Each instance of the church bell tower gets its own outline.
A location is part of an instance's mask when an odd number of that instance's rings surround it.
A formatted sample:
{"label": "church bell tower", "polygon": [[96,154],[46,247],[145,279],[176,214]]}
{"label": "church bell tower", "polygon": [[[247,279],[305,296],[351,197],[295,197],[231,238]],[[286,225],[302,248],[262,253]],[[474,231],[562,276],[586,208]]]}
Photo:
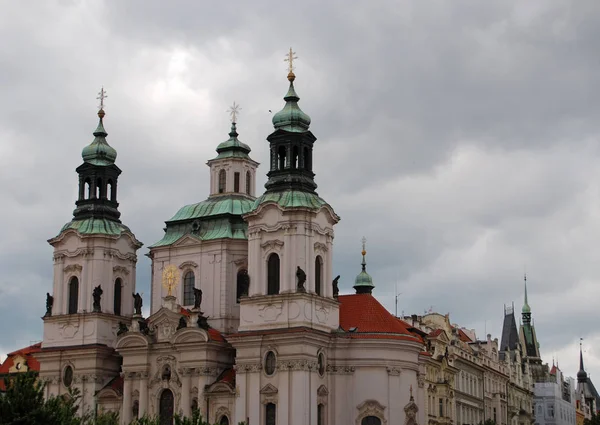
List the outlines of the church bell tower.
{"label": "church bell tower", "polygon": [[79,176],[79,192],[72,220],[62,227],[58,235],[48,241],[54,248],[54,275],[52,292],[47,294],[42,351],[36,356],[41,363],[40,377],[48,382],[48,395],[66,393],[72,387],[78,387],[83,397],[81,405],[81,411],[91,408],[92,396],[108,381],[119,373],[119,358],[113,349],[119,324],[129,325],[133,312],[132,294],[135,290],[137,251],[142,245],[128,227],[121,223],[117,199],[117,183],[121,171],[115,164],[117,151],[106,142],[104,102],[105,93],[103,88],[100,94],[99,123],[94,133],[94,141],[82,150],[83,164],[76,169]]}

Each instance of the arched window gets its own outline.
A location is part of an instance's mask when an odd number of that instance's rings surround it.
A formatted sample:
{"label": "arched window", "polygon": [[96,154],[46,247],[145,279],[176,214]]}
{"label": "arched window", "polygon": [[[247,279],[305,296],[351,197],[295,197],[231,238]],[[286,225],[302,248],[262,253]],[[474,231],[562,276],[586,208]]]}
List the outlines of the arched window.
{"label": "arched window", "polygon": [[236,297],[238,304],[242,296],[249,296],[249,278],[247,269],[243,269],[238,272],[236,284],[237,288],[237,292]]}
{"label": "arched window", "polygon": [[73,371],[72,367],[69,365],[64,369],[63,376],[63,383],[67,388],[71,386],[73,379]]}
{"label": "arched window", "polygon": [[68,310],[68,314],[76,314],[78,309],[78,293],[79,285],[78,278],[74,276],[70,279],[69,286]]}
{"label": "arched window", "polygon": [[285,147],[284,146],[280,146],[278,150],[279,170],[281,170],[285,169],[287,162],[287,152]]}
{"label": "arched window", "polygon": [[368,416],[364,418],[363,418],[361,422],[361,425],[381,425],[381,421],[378,417],[374,416]]}
{"label": "arched window", "polygon": [[312,170],[312,162],[310,149],[307,147],[305,147],[304,150],[304,169],[310,171]]}
{"label": "arched window", "polygon": [[251,189],[251,174],[248,170],[246,173],[246,179],[245,184],[246,190],[246,194],[250,195]]}
{"label": "arched window", "polygon": [[276,405],[272,403],[267,403],[265,407],[265,425],[276,425]]}
{"label": "arched window", "polygon": [[102,179],[98,178],[96,182],[96,199],[100,199],[104,197],[104,195]]}
{"label": "arched window", "polygon": [[228,425],[230,424],[229,419],[226,415],[223,415],[220,420],[219,423],[219,425]]}
{"label": "arched window", "polygon": [[235,172],[234,175],[234,191],[235,193],[239,193],[240,191],[240,174],[239,172]]}
{"label": "arched window", "polygon": [[219,171],[218,188],[218,193],[225,193],[226,189],[226,172],[225,170],[221,170]]}
{"label": "arched window", "polygon": [[295,169],[298,168],[298,161],[299,151],[297,146],[294,146],[292,151],[291,168]]}
{"label": "arched window", "polygon": [[268,259],[268,283],[267,294],[270,295],[279,294],[280,286],[280,260],[278,254],[272,253]]}
{"label": "arched window", "polygon": [[122,285],[122,281],[119,277],[115,280],[114,287],[114,314],[117,315],[121,315],[121,301]]}
{"label": "arched window", "polygon": [[137,419],[139,415],[139,402],[140,401],[136,400],[133,402],[132,411],[132,417],[135,419]]}
{"label": "arched window", "polygon": [[317,425],[324,425],[325,423],[325,416],[324,418],[325,412],[324,406],[321,402],[317,407]]}
{"label": "arched window", "polygon": [[323,266],[322,268],[323,262],[321,256],[318,255],[315,259],[315,291],[317,295],[322,295],[322,272]]}
{"label": "arched window", "polygon": [[193,271],[188,271],[184,276],[183,289],[184,293],[183,294],[183,305],[190,305],[194,304],[194,293],[193,289],[195,288],[195,277]]}
{"label": "arched window", "polygon": [[86,179],[84,185],[84,199],[90,199],[91,197],[91,187],[90,180],[88,179]]}
{"label": "arched window", "polygon": [[106,196],[108,200],[114,201],[114,197],[113,186],[112,180],[108,180],[107,185],[107,192]]}

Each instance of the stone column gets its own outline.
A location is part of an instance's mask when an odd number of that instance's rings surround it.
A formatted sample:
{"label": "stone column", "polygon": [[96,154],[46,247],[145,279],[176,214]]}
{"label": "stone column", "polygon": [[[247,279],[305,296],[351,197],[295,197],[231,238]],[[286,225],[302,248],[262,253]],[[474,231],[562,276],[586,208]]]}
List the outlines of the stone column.
{"label": "stone column", "polygon": [[148,372],[140,372],[139,389],[139,417],[143,416],[147,413],[148,407],[148,379],[149,375]]}
{"label": "stone column", "polygon": [[281,398],[279,399],[279,403],[289,403],[290,409],[290,425],[302,425],[310,423],[309,412],[309,376],[310,372],[305,368],[303,363],[299,363],[293,366],[292,366],[290,371],[291,387],[294,391],[293,396],[285,400]]}
{"label": "stone column", "polygon": [[123,373],[120,375],[124,378],[123,395],[123,400],[121,416],[123,425],[127,425],[131,422],[132,410],[132,373]]}
{"label": "stone column", "polygon": [[181,412],[184,417],[191,417],[191,403],[190,396],[191,388],[190,384],[191,376],[191,370],[188,368],[181,368],[180,373],[182,378],[181,399]]}
{"label": "stone column", "polygon": [[205,386],[213,381],[209,378],[216,374],[216,370],[214,374],[212,369],[207,367],[203,367],[199,369],[198,384],[198,404],[199,410],[201,414],[204,418],[208,418],[207,417],[206,401],[204,391]]}
{"label": "stone column", "polygon": [[236,373],[236,390],[235,407],[234,418],[230,418],[232,424],[242,422],[246,420],[247,414],[246,406],[247,390],[246,379],[247,375],[244,366],[240,367],[236,365],[235,367]]}

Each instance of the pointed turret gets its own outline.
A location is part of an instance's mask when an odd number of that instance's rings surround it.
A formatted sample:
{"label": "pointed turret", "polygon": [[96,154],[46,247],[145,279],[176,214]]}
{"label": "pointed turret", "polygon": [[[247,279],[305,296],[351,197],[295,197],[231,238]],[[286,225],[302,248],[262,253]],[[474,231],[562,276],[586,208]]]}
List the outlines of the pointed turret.
{"label": "pointed turret", "polygon": [[527,277],[525,273],[524,278],[524,304],[522,310],[523,325],[530,325],[531,321],[531,309],[528,303],[527,284]]}
{"label": "pointed turret", "polygon": [[580,338],[580,365],[579,370],[577,374],[577,379],[578,383],[583,383],[587,381],[587,372],[585,371],[583,359],[582,348],[582,342]]}
{"label": "pointed turret", "polygon": [[366,272],[366,240],[363,236],[362,243],[362,257],[361,266],[362,270],[357,276],[355,280],[354,288],[357,294],[371,294],[374,287],[373,281],[371,276]]}

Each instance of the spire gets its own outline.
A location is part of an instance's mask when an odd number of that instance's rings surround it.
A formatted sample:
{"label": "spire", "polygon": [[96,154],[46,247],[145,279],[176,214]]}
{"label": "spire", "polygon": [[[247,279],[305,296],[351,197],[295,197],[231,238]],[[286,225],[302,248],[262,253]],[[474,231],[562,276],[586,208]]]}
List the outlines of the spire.
{"label": "spire", "polygon": [[237,124],[237,119],[241,109],[239,105],[234,102],[227,112],[230,114],[231,120],[231,128],[229,134],[229,139],[219,144],[216,150],[219,155],[215,159],[227,158],[236,157],[234,158],[250,159],[248,155],[251,150],[249,146],[238,139]]}
{"label": "spire", "polygon": [[372,278],[366,271],[366,239],[364,236],[361,241],[362,241],[362,253],[361,272],[357,276],[355,280],[354,288],[357,294],[371,294],[374,287],[373,283]]}
{"label": "spire", "polygon": [[531,309],[528,303],[527,281],[527,277],[525,272],[524,277],[524,304],[522,310],[522,314],[523,324],[526,325],[530,325],[531,321]]}
{"label": "spire", "polygon": [[106,140],[107,133],[103,124],[103,118],[105,117],[104,104],[104,99],[107,98],[106,92],[102,86],[102,88],[97,98],[100,102],[98,114],[99,122],[97,127],[93,134],[95,137],[91,144],[85,147],[82,152],[83,160],[87,163],[104,166],[114,164],[117,156],[116,150],[110,146]]}
{"label": "spire", "polygon": [[317,186],[314,180],[314,174],[312,170],[312,163],[313,145],[316,139],[309,129],[311,121],[310,117],[302,111],[298,105],[299,97],[295,91],[294,84],[296,77],[294,73],[294,61],[297,57],[291,48],[285,59],[288,64],[288,75],[289,87],[284,99],[286,103],[283,108],[273,116],[272,121],[275,131],[266,138],[270,143],[271,161],[269,174],[267,174],[269,178],[265,186],[268,192],[279,192],[293,190],[314,193]]}
{"label": "spire", "polygon": [[577,374],[577,378],[578,382],[586,382],[587,380],[587,374],[584,368],[583,358],[582,349],[582,344],[583,338],[580,338],[580,368]]}

